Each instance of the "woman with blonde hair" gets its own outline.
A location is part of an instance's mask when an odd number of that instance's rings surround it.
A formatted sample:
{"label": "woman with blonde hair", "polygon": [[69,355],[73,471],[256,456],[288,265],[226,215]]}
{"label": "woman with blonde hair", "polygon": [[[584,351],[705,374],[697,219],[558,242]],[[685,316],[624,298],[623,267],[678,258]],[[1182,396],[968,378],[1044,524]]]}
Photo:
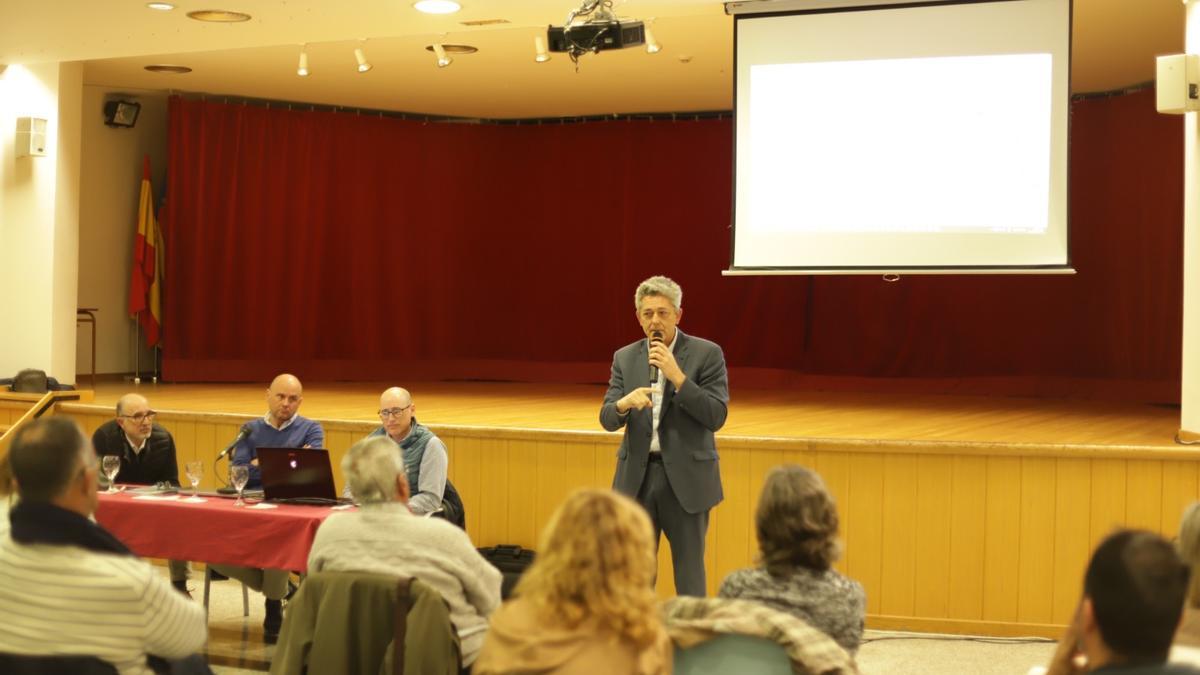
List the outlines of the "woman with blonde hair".
{"label": "woman with blonde hair", "polygon": [[671,672],[673,649],[660,621],[656,599],[652,586],[656,563],[650,520],[642,508],[631,499],[610,491],[587,489],[572,493],[551,518],[541,537],[537,558],[519,581],[512,599],[493,615],[481,654],[473,667],[473,675],[534,674],[634,673],[645,675]]}
{"label": "woman with blonde hair", "polygon": [[841,554],[837,535],[839,522],[835,503],[818,474],[796,465],[784,465],[772,469],[767,475],[756,513],[756,527],[760,550],[760,567],[733,571],[722,583],[718,596],[756,601],[798,617],[831,637],[851,654],[856,652],[862,637],[865,609],[865,594],[860,584],[833,570],[832,565]]}
{"label": "woman with blonde hair", "polygon": [[1182,517],[1177,542],[1177,549],[1181,559],[1189,567],[1191,572],[1181,618],[1173,642],[1169,658],[1171,663],[1184,663],[1200,667],[1200,502],[1194,502],[1185,509]]}

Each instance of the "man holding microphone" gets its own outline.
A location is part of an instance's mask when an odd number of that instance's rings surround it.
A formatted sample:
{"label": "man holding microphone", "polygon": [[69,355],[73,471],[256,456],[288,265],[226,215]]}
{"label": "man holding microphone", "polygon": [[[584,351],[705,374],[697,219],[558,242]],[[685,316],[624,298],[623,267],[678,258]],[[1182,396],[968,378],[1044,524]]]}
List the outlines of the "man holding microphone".
{"label": "man holding microphone", "polygon": [[710,509],[723,499],[714,433],[722,427],[727,417],[728,389],[726,366],[721,348],[713,342],[684,334],[676,328],[682,317],[682,288],[669,278],[655,275],[640,284],[635,294],[636,315],[646,338],[621,348],[614,355],[609,386],[600,413],[600,423],[609,432],[624,427],[613,488],[636,499],[648,511],[655,529],[655,542],[663,532],[671,545],[676,590],[679,595],[705,596],[704,545]]}

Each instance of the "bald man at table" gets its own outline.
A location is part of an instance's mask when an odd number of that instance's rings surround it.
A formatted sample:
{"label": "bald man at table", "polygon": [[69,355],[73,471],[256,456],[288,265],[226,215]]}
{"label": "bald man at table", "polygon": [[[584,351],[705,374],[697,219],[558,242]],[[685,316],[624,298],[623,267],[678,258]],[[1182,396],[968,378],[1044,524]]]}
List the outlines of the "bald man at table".
{"label": "bald man at table", "polygon": [[[262,486],[257,464],[257,447],[324,447],[324,430],[318,422],[300,416],[298,412],[303,399],[302,383],[293,375],[284,373],[276,377],[266,391],[267,415],[247,424],[251,433],[237,445],[232,460],[232,465],[249,465],[251,477],[248,486]],[[237,579],[265,596],[264,642],[275,643],[282,624],[282,603],[289,591],[289,572],[285,570],[251,568],[226,565],[210,565],[211,568],[223,575]]]}

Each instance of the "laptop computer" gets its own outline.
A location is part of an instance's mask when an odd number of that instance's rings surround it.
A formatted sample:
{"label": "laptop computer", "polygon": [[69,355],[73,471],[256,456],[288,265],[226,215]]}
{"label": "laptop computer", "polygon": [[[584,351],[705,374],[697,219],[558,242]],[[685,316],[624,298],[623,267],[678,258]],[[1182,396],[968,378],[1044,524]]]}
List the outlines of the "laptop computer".
{"label": "laptop computer", "polygon": [[339,501],[335,490],[329,454],[325,449],[304,448],[258,447],[257,452],[264,496],[266,501],[281,501],[297,503],[335,503]]}

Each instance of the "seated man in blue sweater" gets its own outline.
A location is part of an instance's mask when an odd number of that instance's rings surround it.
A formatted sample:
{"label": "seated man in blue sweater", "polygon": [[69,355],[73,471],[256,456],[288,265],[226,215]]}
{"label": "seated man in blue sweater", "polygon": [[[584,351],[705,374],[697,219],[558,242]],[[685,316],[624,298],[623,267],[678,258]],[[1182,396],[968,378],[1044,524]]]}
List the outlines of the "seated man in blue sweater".
{"label": "seated man in blue sweater", "polygon": [[[258,466],[257,447],[305,447],[320,448],[324,446],[324,432],[320,424],[297,414],[303,398],[301,382],[292,374],[281,374],[273,380],[266,394],[268,410],[266,415],[249,423],[250,433],[236,447],[233,454],[232,465],[248,465],[250,475],[247,488],[261,488],[261,476]],[[282,622],[282,600],[287,596],[289,571],[285,570],[249,568],[220,565],[210,565],[219,573],[238,579],[254,590],[262,592],[265,597],[264,640],[273,644],[277,638]]]}

